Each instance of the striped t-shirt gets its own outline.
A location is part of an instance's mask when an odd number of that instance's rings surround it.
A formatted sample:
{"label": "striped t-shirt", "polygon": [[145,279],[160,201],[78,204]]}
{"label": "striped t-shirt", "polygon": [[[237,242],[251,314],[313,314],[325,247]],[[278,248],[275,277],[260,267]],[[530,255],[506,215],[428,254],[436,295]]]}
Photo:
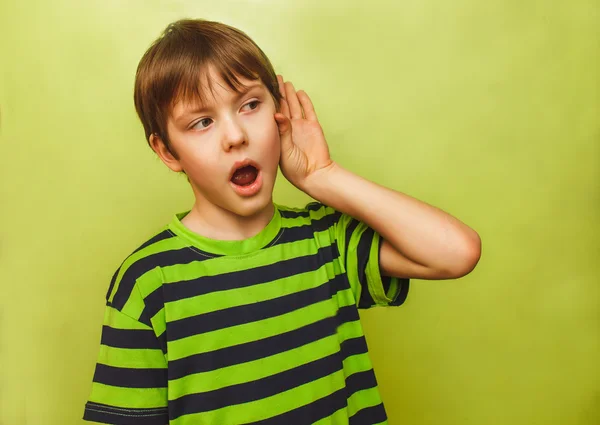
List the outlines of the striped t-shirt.
{"label": "striped t-shirt", "polygon": [[402,304],[408,292],[409,280],[382,277],[379,270],[380,236],[363,223],[315,201],[304,208],[288,208],[277,205],[272,220],[258,235],[242,241],[217,241],[205,238],[187,229],[181,222],[186,213],[177,214],[168,226],[127,257],[115,274],[108,290],[99,357],[94,374],[90,399],[85,408],[84,419],[103,423],[130,425],[223,425],[386,424],[387,420],[357,309]]}

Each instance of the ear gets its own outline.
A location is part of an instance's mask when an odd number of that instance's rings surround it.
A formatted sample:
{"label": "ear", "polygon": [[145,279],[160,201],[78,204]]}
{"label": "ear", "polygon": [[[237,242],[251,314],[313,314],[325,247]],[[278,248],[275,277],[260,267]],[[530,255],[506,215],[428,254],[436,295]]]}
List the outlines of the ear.
{"label": "ear", "polygon": [[163,140],[156,134],[152,134],[149,138],[149,143],[151,147],[154,151],[159,157],[165,165],[173,171],[178,172],[184,171],[180,162],[171,152],[167,147]]}

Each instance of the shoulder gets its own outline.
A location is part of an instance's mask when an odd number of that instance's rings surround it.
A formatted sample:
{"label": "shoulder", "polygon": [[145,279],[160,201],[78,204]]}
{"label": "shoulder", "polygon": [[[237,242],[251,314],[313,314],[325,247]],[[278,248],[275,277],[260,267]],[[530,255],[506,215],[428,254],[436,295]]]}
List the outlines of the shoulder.
{"label": "shoulder", "polygon": [[180,250],[184,248],[176,236],[168,229],[164,228],[149,238],[129,254],[125,258],[113,274],[106,296],[107,303],[119,310],[123,309],[127,303],[132,303],[135,298],[144,297],[156,287],[162,284],[160,268],[169,264]]}

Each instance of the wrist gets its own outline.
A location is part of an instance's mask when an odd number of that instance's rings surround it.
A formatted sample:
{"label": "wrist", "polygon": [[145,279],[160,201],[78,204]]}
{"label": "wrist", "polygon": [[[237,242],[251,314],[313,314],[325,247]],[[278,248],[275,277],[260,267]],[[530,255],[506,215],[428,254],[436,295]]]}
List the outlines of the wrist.
{"label": "wrist", "polygon": [[333,161],[330,164],[310,174],[304,181],[301,189],[311,197],[316,200],[325,204],[328,204],[328,199],[333,190],[335,190],[336,182],[345,171],[339,164]]}

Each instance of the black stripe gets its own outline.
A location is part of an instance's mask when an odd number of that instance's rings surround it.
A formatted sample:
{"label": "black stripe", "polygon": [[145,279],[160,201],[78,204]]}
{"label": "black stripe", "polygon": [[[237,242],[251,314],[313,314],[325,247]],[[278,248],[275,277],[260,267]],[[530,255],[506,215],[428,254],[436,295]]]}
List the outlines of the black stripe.
{"label": "black stripe", "polygon": [[316,232],[320,232],[328,229],[333,226],[334,226],[335,222],[339,220],[340,214],[332,214],[325,216],[320,219],[312,221],[312,225],[315,231]]}
{"label": "black stripe", "polygon": [[118,275],[120,270],[120,266],[115,272],[112,277],[110,282],[108,290],[106,296],[106,300],[108,301],[112,292]]}
{"label": "black stripe", "polygon": [[385,276],[382,274],[381,276],[383,291],[386,295],[387,293],[388,295],[391,284],[392,278],[387,276]]}
{"label": "black stripe", "polygon": [[[169,380],[174,380],[191,374],[210,371],[267,357],[297,348],[322,339],[335,334],[340,321],[335,317],[330,317],[294,330],[259,340],[194,355],[181,359],[169,361]],[[348,306],[338,310],[338,315],[344,316],[345,309],[355,309],[355,306]],[[348,350],[342,347],[342,353],[345,354]]]}
{"label": "black stripe", "polygon": [[234,307],[194,316],[183,319],[171,321],[167,324],[167,333],[168,341],[172,341],[241,324],[251,323],[286,314],[329,299],[339,291],[348,286],[344,275],[339,275],[317,287],[272,299]]}
{"label": "black stripe", "polygon": [[131,388],[163,388],[167,387],[167,372],[166,368],[152,369],[144,368],[138,369],[124,368],[120,368],[97,363],[93,381],[99,383],[113,386]]}
{"label": "black stripe", "polygon": [[148,327],[152,327],[152,323],[150,319],[151,318],[146,315],[146,310],[144,307],[144,309],[142,312],[142,313],[138,319],[139,322],[144,324],[148,326]]}
{"label": "black stripe", "polygon": [[326,207],[326,205],[317,201],[315,201],[308,203],[304,208],[310,211],[317,211],[324,207]]}
{"label": "black stripe", "polygon": [[83,419],[87,421],[119,425],[166,425],[168,422],[167,408],[146,409],[136,408],[118,408],[96,403],[88,402],[85,407]]}
{"label": "black stripe", "polygon": [[282,218],[287,219],[293,219],[301,217],[305,218],[309,218],[310,214],[309,212],[304,210],[298,211],[297,211],[280,210],[280,214]]}
{"label": "black stripe", "polygon": [[285,243],[290,243],[315,238],[314,233],[323,231],[332,227],[337,219],[336,215],[328,215],[318,220],[311,221],[310,223],[301,226],[289,227],[283,227],[283,234],[278,237],[270,246],[279,245]]}
{"label": "black stripe", "polygon": [[180,249],[165,251],[144,257],[131,264],[124,273],[121,279],[112,303],[117,309],[121,310],[127,301],[132,291],[137,279],[154,268],[174,265],[187,264],[198,261],[203,261],[207,257],[200,256],[194,251],[186,247]]}
{"label": "black stripe", "polygon": [[338,327],[345,323],[360,320],[360,317],[357,309],[355,305],[350,305],[340,308],[337,313],[336,318],[338,322]]}
{"label": "black stripe", "polygon": [[345,359],[351,356],[359,354],[363,354],[368,352],[368,348],[366,342],[365,336],[360,336],[355,338],[349,339],[342,342],[340,348],[341,348],[342,358]]}
{"label": "black stripe", "polygon": [[[403,304],[407,298],[409,290],[410,284],[410,280],[407,278],[399,278],[398,283],[400,286],[398,296],[388,305],[393,306],[399,306]],[[383,278],[387,280],[392,280],[388,276]],[[389,283],[388,286],[389,288]]]}
{"label": "black stripe", "polygon": [[170,231],[166,230],[164,230],[153,237],[136,249],[132,254],[136,253],[146,247],[158,242],[174,237],[174,236]]}
{"label": "black stripe", "polygon": [[383,404],[378,405],[362,409],[349,418],[349,425],[371,425],[382,422],[388,419]]}
{"label": "black stripe", "polygon": [[371,245],[375,234],[373,229],[367,227],[361,235],[359,242],[357,246],[357,250],[356,254],[358,261],[358,269],[359,275],[362,279],[365,275],[365,271],[367,262],[369,258]]}
{"label": "black stripe", "polygon": [[373,368],[366,371],[355,373],[346,378],[346,384],[347,396],[348,398],[356,392],[363,390],[377,387],[377,383]]}
{"label": "black stripe", "polygon": [[102,329],[101,344],[104,345],[117,348],[138,349],[160,349],[159,343],[153,331],[154,330],[126,329],[117,329],[104,325]]}
{"label": "black stripe", "polygon": [[354,219],[352,219],[348,225],[345,232],[345,239],[344,254],[344,258],[348,259],[348,252],[351,239],[354,232],[358,226],[360,222]]}
{"label": "black stripe", "polygon": [[[146,247],[163,240],[173,237],[172,233],[166,230],[165,230],[147,241],[136,249],[131,255],[138,252]],[[111,280],[106,297],[106,301],[109,299],[115,284],[117,276],[120,270],[123,263],[121,265],[114,274]]]}
{"label": "black stripe", "polygon": [[367,282],[366,270],[369,259],[370,249],[374,236],[374,232],[372,229],[368,228],[361,236],[357,249],[358,279],[361,286],[361,292],[358,306],[361,308],[369,308],[376,304],[369,290],[369,286]]}
{"label": "black stripe", "polygon": [[310,211],[317,211],[321,209],[327,207],[323,204],[318,202],[311,202],[306,205],[303,210],[297,211],[279,210],[280,215],[284,218],[310,217]]}
{"label": "black stripe", "polygon": [[337,411],[347,406],[347,402],[345,389],[341,389],[333,393],[309,404],[270,418],[245,424],[246,425],[275,425],[288,424],[292,425],[301,424],[309,424],[314,423],[322,419],[330,416]]}
{"label": "black stripe", "polygon": [[147,318],[148,320],[155,316],[164,306],[163,286],[161,285],[144,298],[144,308],[141,317]]}
{"label": "black stripe", "polygon": [[[405,301],[407,297],[409,289],[410,283],[410,278],[397,278],[399,287],[397,296],[389,304],[389,306],[398,306],[402,305]],[[391,285],[392,277],[381,275],[382,283],[385,293],[388,294]],[[381,258],[381,250],[383,245],[384,239],[380,236],[379,243],[379,258]]]}
{"label": "black stripe", "polygon": [[167,352],[167,344],[166,331],[163,331],[161,335],[158,336],[159,345],[164,354],[168,353]]}
{"label": "black stripe", "polygon": [[[282,235],[275,239],[270,246],[280,245],[280,244],[300,241],[314,239],[314,232],[329,228],[333,223],[334,215],[329,215],[319,220],[317,220],[308,225],[282,229]],[[143,312],[140,318],[146,318],[147,321],[163,308],[165,302],[162,287],[159,287],[144,299],[145,307]],[[339,257],[339,253],[337,250],[337,245],[333,244],[330,249],[323,247],[320,253],[321,261],[328,262],[335,258]],[[231,279],[236,279],[235,274],[248,272],[246,271],[232,273]],[[267,267],[276,268],[278,267],[268,266]],[[169,299],[166,301],[173,301],[173,299]]]}
{"label": "black stripe", "polygon": [[270,244],[267,246],[270,247],[290,243],[301,241],[314,239],[314,229],[309,225],[303,225],[303,226],[284,228],[281,229],[281,234]]}
{"label": "black stripe", "polygon": [[[297,260],[296,266],[291,269],[281,266],[282,262],[256,269],[238,271],[212,277],[206,276],[190,281],[185,281],[185,283],[192,292],[178,292],[182,287],[183,282],[174,282],[167,285],[164,292],[162,286],[156,289],[144,299],[145,308],[141,316],[150,319],[164,307],[166,291],[166,302],[170,302],[185,298],[205,294],[208,290],[207,282],[213,279],[218,280],[212,284],[222,290],[231,289],[231,283],[228,287],[220,280],[228,280],[234,283],[239,280],[241,276],[252,272],[254,282],[250,282],[249,285],[269,281],[266,279],[276,280],[294,273],[300,273],[308,270],[304,270],[303,260]],[[277,239],[274,245],[314,238],[313,228],[309,226],[300,226],[300,227],[285,229],[282,236]],[[314,256],[297,257],[288,261],[294,263],[297,258],[302,258],[310,262],[312,258],[319,257],[321,261],[326,263],[331,261],[339,256],[336,244],[329,247],[324,247]],[[191,289],[192,282],[195,286],[201,284],[204,288],[198,293]],[[277,271],[286,273],[277,275]],[[319,267],[313,268],[309,270],[314,270]]]}
{"label": "black stripe", "polygon": [[302,273],[316,270],[323,266],[321,259],[325,258],[331,261],[338,256],[337,248],[334,244],[329,246],[321,247],[316,254],[298,257],[274,263],[269,265],[211,276],[202,276],[191,280],[175,282],[164,285],[164,299],[165,303],[219,291],[235,289],[269,282]]}
{"label": "black stripe", "polygon": [[361,292],[359,301],[358,306],[358,308],[363,309],[367,309],[372,307],[375,305],[375,301],[370,293],[368,286],[365,281],[364,285],[361,281]]}
{"label": "black stripe", "polygon": [[283,372],[254,381],[235,385],[212,391],[187,395],[170,401],[169,408],[169,414],[171,421],[183,415],[214,410],[228,406],[241,404],[269,397],[332,374],[340,370],[342,366],[338,352],[323,358]]}

